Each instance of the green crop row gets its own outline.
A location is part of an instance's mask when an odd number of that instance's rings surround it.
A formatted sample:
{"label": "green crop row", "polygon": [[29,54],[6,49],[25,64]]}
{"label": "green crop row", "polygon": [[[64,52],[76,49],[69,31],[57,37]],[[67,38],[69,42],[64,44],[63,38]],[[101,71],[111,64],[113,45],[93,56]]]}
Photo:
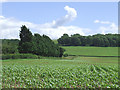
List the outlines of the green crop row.
{"label": "green crop row", "polygon": [[63,65],[65,64],[57,65],[53,65],[55,64],[49,65],[24,65],[15,64],[11,65],[3,65],[2,80],[2,87],[5,88],[119,88],[118,81],[118,70],[116,67],[118,66],[113,67],[113,66],[98,65],[94,65],[80,64],[79,66],[73,65]]}

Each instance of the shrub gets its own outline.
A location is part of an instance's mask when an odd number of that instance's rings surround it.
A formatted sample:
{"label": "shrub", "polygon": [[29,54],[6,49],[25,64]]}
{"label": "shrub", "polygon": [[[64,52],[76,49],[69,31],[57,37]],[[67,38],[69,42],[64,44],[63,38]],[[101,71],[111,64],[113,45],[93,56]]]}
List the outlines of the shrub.
{"label": "shrub", "polygon": [[66,53],[62,56],[67,57],[69,55]]}
{"label": "shrub", "polygon": [[7,59],[12,59],[12,55],[10,54],[4,54],[6,55],[2,55],[2,60]]}
{"label": "shrub", "polygon": [[9,59],[37,59],[40,58],[36,55],[32,54],[3,54],[2,56],[2,60]]}

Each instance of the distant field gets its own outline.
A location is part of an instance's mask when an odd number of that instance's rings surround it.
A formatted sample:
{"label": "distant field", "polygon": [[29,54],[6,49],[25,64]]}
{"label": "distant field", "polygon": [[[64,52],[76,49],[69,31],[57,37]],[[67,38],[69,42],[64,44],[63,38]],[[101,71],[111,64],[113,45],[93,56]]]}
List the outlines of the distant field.
{"label": "distant field", "polygon": [[92,63],[97,64],[118,64],[118,57],[76,57],[75,59],[76,61],[79,60],[77,61],[82,62],[92,64],[90,63],[94,64]]}
{"label": "distant field", "polygon": [[75,46],[61,46],[65,49],[67,50],[64,52],[70,55],[82,55],[95,56],[118,56],[118,47],[89,47]]}
{"label": "distant field", "polygon": [[106,57],[82,57],[74,56],[70,56],[62,59],[56,58],[33,59],[23,59],[7,60],[3,60],[2,65],[3,74],[2,77],[2,87],[5,88],[97,88],[117,88],[119,87],[118,82],[118,61],[117,57],[110,57],[112,58]]}

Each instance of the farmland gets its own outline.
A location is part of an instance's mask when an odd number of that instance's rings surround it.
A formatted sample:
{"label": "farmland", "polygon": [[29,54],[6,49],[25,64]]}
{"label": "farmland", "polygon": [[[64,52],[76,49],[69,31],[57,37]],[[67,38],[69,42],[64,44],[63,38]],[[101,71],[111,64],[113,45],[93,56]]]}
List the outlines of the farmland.
{"label": "farmland", "polygon": [[[118,75],[118,57],[94,57],[97,56],[117,56],[118,54],[118,52],[117,47],[70,47],[64,47],[66,46],[62,47],[65,48],[67,53],[70,55],[77,55],[75,56],[71,56],[59,58],[47,57],[43,57],[40,59],[13,59],[3,60],[2,63],[2,88],[118,88],[119,86],[118,80],[119,82]],[[95,56],[93,57],[77,56],[79,55],[82,55]]]}
{"label": "farmland", "polygon": [[79,2],[70,2],[68,1],[64,3],[60,1],[55,3],[49,2],[32,3],[26,2],[19,3],[11,2],[13,3],[5,2],[1,3],[3,7],[2,10],[4,14],[0,16],[1,34],[0,41],[0,59],[1,57],[0,64],[0,89],[4,90],[9,89],[42,89],[49,89],[53,90],[57,88],[58,90],[70,88],[71,89],[96,90],[100,90],[110,88],[114,89],[112,90],[120,89],[120,72],[120,65],[119,67],[120,62],[118,62],[120,57],[118,49],[120,46],[119,33],[117,33],[118,26],[117,19],[118,14],[115,14],[118,7],[118,3],[93,3],[87,2],[89,3]]}
{"label": "farmland", "polygon": [[116,57],[110,57],[112,58],[106,57],[85,57],[73,56],[69,56],[61,59],[59,57],[58,59],[56,58],[33,59],[22,59],[8,60],[4,60],[2,64],[3,64],[2,87],[5,88],[118,88],[118,58]]}

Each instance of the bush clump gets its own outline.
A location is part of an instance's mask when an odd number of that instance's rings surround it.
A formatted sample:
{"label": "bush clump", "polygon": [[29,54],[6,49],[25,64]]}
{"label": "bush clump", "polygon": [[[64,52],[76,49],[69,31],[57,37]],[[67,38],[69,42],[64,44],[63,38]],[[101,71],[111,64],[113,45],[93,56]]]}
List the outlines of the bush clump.
{"label": "bush clump", "polygon": [[2,56],[2,60],[9,59],[37,59],[40,58],[36,55],[32,54],[3,54]]}
{"label": "bush clump", "polygon": [[67,57],[69,55],[66,53],[62,56]]}

